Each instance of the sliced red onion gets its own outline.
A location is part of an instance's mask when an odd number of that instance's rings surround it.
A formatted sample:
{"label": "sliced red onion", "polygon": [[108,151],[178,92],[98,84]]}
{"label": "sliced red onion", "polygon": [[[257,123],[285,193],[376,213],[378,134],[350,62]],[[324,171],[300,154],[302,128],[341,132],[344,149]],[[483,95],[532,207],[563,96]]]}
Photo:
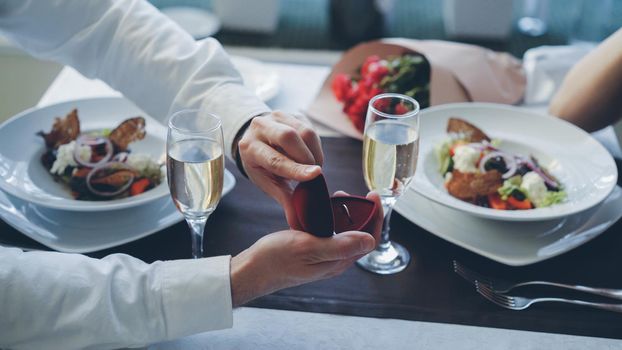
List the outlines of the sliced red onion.
{"label": "sliced red onion", "polygon": [[479,165],[479,169],[482,173],[486,172],[485,165],[490,159],[497,157],[501,157],[504,161],[508,170],[502,174],[502,179],[507,179],[513,176],[516,172],[518,167],[514,157],[500,151],[494,151],[486,154],[480,161]]}
{"label": "sliced red onion", "polygon": [[[85,167],[94,168],[104,164],[108,162],[112,156],[113,152],[113,147],[111,141],[107,138],[99,137],[95,137],[87,135],[81,135],[76,141],[76,145],[73,152],[74,159],[78,164]],[[86,161],[80,158],[80,150],[81,146],[88,146],[92,148],[95,146],[105,144],[106,150],[106,154],[102,159],[97,162]]]}
{"label": "sliced red onion", "polygon": [[118,162],[109,162],[102,165],[92,169],[88,174],[86,178],[86,184],[89,191],[96,195],[103,197],[113,197],[122,193],[130,187],[133,182],[135,177],[132,175],[126,184],[121,187],[115,191],[111,192],[105,192],[96,190],[92,185],[91,181],[94,175],[103,170],[110,168],[120,168],[128,170],[134,171],[134,169],[128,165],[124,163]]}
{"label": "sliced red onion", "polygon": [[476,142],[472,142],[474,143],[470,143],[463,145],[466,146],[476,149],[480,151],[482,151],[486,149],[486,146],[482,143]]}
{"label": "sliced red onion", "polygon": [[124,163],[127,161],[129,154],[128,152],[119,152],[113,157],[112,157],[111,161],[121,162]]}
{"label": "sliced red onion", "polygon": [[465,146],[469,146],[478,150],[483,151],[501,152],[501,150],[491,145],[491,143],[485,140],[484,141],[465,144],[467,145]]}
{"label": "sliced red onion", "polygon": [[547,175],[544,172],[538,165],[530,159],[524,159],[524,164],[537,174],[543,179],[546,184],[554,188],[558,188],[560,186],[559,185],[556,181],[552,179]]}
{"label": "sliced red onion", "polygon": [[510,161],[506,160],[506,166],[509,170],[505,173],[501,175],[503,179],[508,179],[516,174],[516,172],[518,169],[518,165],[514,158],[509,156],[509,160]]}
{"label": "sliced red onion", "polygon": [[79,136],[78,140],[80,140],[80,143],[84,145],[91,146],[95,146],[100,145],[105,143],[105,138],[91,135],[87,134],[83,134]]}

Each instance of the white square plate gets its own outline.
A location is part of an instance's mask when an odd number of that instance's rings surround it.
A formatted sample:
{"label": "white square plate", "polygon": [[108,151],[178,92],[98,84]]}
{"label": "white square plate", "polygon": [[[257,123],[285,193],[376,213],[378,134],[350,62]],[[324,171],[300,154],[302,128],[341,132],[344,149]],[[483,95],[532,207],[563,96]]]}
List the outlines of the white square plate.
{"label": "white square plate", "polygon": [[600,204],[586,211],[560,219],[534,222],[515,222],[485,219],[466,212],[438,204],[417,193],[413,188],[409,188],[398,201],[395,210],[415,224],[441,238],[480,255],[501,263],[514,266],[528,265],[554,257],[582,245],[602,233],[622,217],[622,189],[616,186],[610,195]]}

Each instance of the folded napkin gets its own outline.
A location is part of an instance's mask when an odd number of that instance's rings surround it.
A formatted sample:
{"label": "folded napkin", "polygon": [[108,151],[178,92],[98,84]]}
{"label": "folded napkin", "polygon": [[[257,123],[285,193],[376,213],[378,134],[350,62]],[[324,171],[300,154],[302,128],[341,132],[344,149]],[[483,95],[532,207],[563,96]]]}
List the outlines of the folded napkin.
{"label": "folded napkin", "polygon": [[496,52],[473,45],[433,40],[420,40],[392,38],[360,44],[344,53],[340,60],[334,65],[332,71],[324,82],[320,91],[306,112],[309,117],[350,137],[362,139],[362,134],[354,126],[343,112],[341,103],[332,95],[331,84],[335,75],[340,73],[353,74],[368,56],[377,55],[381,57],[398,56],[410,52],[422,54],[428,61],[431,67],[430,86],[430,105],[438,105],[446,103],[474,101],[513,104],[518,102],[523,98],[526,82],[520,61],[509,54]]}

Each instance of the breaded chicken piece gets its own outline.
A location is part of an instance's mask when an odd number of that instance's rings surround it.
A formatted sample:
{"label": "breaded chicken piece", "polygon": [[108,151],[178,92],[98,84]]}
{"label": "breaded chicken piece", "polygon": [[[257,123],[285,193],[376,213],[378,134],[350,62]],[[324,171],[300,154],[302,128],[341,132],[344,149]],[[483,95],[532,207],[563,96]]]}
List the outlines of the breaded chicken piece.
{"label": "breaded chicken piece", "polygon": [[124,121],[111,132],[109,136],[110,141],[112,142],[118,152],[127,150],[129,144],[135,141],[144,139],[146,134],[145,127],[145,119],[142,117],[134,117]]}
{"label": "breaded chicken piece", "polygon": [[451,178],[446,185],[448,192],[452,195],[464,201],[474,202],[479,197],[491,194],[496,193],[498,188],[502,186],[502,179],[501,174],[496,170],[491,170],[484,173],[464,173],[457,170],[453,170]]}
{"label": "breaded chicken piece", "polygon": [[68,114],[64,118],[56,117],[52,129],[49,133],[41,131],[37,134],[43,138],[48,149],[56,149],[61,145],[69,143],[77,138],[80,133],[80,124],[77,109],[74,109]]}
{"label": "breaded chicken piece", "polygon": [[447,125],[447,132],[451,134],[451,133],[463,135],[468,142],[474,142],[489,141],[490,143],[490,138],[481,130],[472,124],[462,119],[458,118],[450,118]]}

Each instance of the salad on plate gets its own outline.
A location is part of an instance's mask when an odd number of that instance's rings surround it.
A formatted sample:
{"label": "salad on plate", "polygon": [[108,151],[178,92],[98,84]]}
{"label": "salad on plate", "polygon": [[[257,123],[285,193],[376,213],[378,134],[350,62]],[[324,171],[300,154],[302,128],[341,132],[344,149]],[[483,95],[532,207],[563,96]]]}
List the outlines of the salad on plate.
{"label": "salad on plate", "polygon": [[440,172],[444,179],[444,185],[449,194],[459,199],[480,206],[500,210],[527,210],[551,206],[566,201],[566,194],[560,181],[554,176],[533,156],[511,153],[500,148],[501,141],[492,139],[481,130],[465,120],[457,118],[450,118],[447,127],[448,137],[434,148]]}
{"label": "salad on plate", "polygon": [[96,201],[118,199],[141,194],[158,186],[164,177],[163,166],[146,154],[132,153],[129,147],[131,143],[145,138],[145,118],[137,117],[127,119],[113,129],[81,131],[77,108],[63,118],[56,118],[49,134],[42,131],[38,133],[44,140],[46,149],[41,157],[41,162],[55,180],[66,185],[75,199]]}

